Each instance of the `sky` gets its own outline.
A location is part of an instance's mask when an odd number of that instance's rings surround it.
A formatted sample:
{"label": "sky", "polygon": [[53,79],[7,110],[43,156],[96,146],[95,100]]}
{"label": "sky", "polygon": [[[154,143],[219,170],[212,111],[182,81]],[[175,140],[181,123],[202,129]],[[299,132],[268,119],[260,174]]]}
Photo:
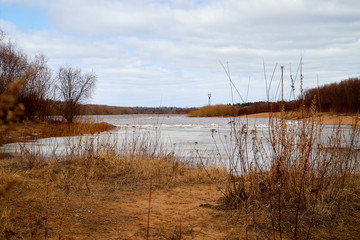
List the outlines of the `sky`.
{"label": "sky", "polygon": [[[55,73],[60,66],[69,66],[79,68],[84,72],[95,72],[98,80],[94,94],[86,103],[120,106],[134,106],[157,107],[164,106],[187,107],[200,107],[208,104],[208,94],[211,93],[211,104],[223,104],[259,101],[275,101],[280,99],[281,66],[284,66],[284,99],[289,100],[299,95],[300,87],[299,67],[301,62],[304,89],[340,81],[352,77],[360,77],[360,0],[167,0],[0,0],[0,27],[14,43],[30,57],[40,54],[47,56],[49,66]],[[290,74],[292,74],[296,90],[292,95]],[[266,90],[271,81],[269,95]],[[233,85],[226,74],[230,73]]]}

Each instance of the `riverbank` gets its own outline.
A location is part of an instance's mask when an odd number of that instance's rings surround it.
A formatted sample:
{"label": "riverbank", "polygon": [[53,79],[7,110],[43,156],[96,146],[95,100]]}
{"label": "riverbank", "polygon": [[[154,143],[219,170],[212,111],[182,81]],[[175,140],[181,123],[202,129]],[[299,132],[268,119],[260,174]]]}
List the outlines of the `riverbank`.
{"label": "riverbank", "polygon": [[85,122],[80,122],[68,123],[60,121],[51,121],[35,122],[26,121],[14,124],[10,126],[0,126],[0,133],[6,133],[0,136],[0,144],[19,142],[38,139],[43,138],[55,137],[76,136],[87,134],[93,134],[106,131],[109,131],[117,127],[113,125],[108,123],[103,122],[99,123]]}
{"label": "riverbank", "polygon": [[178,161],[171,156],[155,157],[144,157],[136,156],[120,157],[109,152],[65,161],[50,161],[44,162],[40,160],[29,164],[31,160],[25,158],[1,159],[0,164],[0,213],[1,218],[0,229],[0,239],[55,239],[148,239],[170,239],[175,235],[176,239],[203,238],[216,239],[220,236],[225,236],[231,232],[223,232],[218,226],[227,219],[226,213],[211,208],[222,195],[214,182],[222,186],[227,178],[226,170],[207,166],[206,171],[201,167],[190,167]]}
{"label": "riverbank", "polygon": [[[340,114],[324,113],[320,113],[322,114],[317,114],[312,118],[316,121],[323,124],[328,125],[353,125],[359,116],[355,114],[349,115]],[[267,118],[271,117],[276,118],[281,118],[281,114],[280,112],[270,113],[266,112],[268,113],[259,113],[240,116],[240,118]],[[285,114],[285,118],[289,120],[292,120],[297,119],[302,120],[302,119],[298,117],[298,113],[292,112],[286,112]],[[307,119],[309,118],[305,118],[303,119]]]}
{"label": "riverbank", "polygon": [[[314,139],[319,140],[311,124],[304,124],[305,130],[274,127],[273,148],[268,152],[262,145],[261,139],[253,138],[259,158],[254,159],[249,155],[241,155],[245,149],[242,141],[253,136],[246,131],[236,131],[238,139],[234,144],[235,154],[226,156],[231,169],[213,165],[204,165],[206,154],[195,150],[196,156],[181,162],[175,155],[183,149],[158,151],[158,145],[149,138],[129,138],[123,143],[108,141],[98,142],[95,148],[91,139],[68,146],[70,150],[85,146],[86,151],[79,154],[75,151],[68,151],[66,156],[57,156],[46,159],[30,148],[17,157],[0,159],[0,238],[7,239],[190,239],[294,239],[294,230],[296,225],[298,239],[314,238],[319,239],[355,239],[360,233],[359,223],[360,215],[360,180],[358,170],[358,131],[354,136],[354,141],[344,147],[338,134],[334,136],[331,148],[317,148]],[[202,119],[208,121],[205,126],[212,125],[213,119]],[[302,138],[294,145],[294,136]],[[260,159],[271,165],[262,165]],[[240,163],[244,174],[239,172]],[[49,130],[55,125],[46,125]],[[306,131],[314,134],[300,134]]]}
{"label": "riverbank", "polygon": [[[0,164],[0,212],[1,216],[0,231],[0,238],[9,239],[132,239],[265,239],[264,235],[256,226],[253,220],[246,220],[246,215],[236,209],[226,209],[222,203],[229,185],[227,172],[216,167],[201,168],[203,167],[191,168],[172,159],[140,158],[119,158],[114,155],[100,155],[93,158],[74,159],[64,162],[55,161],[39,162],[31,168],[27,165],[25,159],[1,159]],[[345,205],[336,221],[325,222],[317,226],[313,237],[320,239],[330,238],[335,239],[356,239],[359,233],[360,206],[359,195],[360,178],[356,177],[347,191],[352,191],[351,205]],[[257,221],[269,221],[260,215],[256,215]],[[283,239],[292,239],[291,235],[282,234]],[[270,228],[261,230],[271,232]],[[278,238],[280,233],[276,232]]]}

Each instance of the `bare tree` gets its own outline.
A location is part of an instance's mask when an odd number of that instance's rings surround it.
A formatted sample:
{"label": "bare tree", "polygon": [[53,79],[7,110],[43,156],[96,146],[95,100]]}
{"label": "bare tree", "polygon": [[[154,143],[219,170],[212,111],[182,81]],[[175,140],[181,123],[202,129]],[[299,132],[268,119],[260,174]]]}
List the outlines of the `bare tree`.
{"label": "bare tree", "polygon": [[14,82],[21,79],[23,83],[21,91],[16,93],[17,101],[21,102],[25,108],[20,120],[27,119],[32,120],[36,118],[44,119],[50,115],[50,109],[49,105],[52,97],[51,92],[52,92],[53,80],[51,71],[48,67],[46,57],[43,55],[38,55],[33,58],[29,58],[26,54],[7,38],[6,40],[4,32],[0,28],[0,95],[8,91],[8,87]]}
{"label": "bare tree", "polygon": [[6,92],[6,86],[12,82],[17,79],[23,78],[26,73],[28,69],[28,65],[27,56],[19,50],[17,49],[15,45],[9,42],[8,43],[0,42],[0,94]]}
{"label": "bare tree", "polygon": [[79,104],[84,100],[90,97],[96,85],[97,77],[94,73],[86,73],[82,74],[81,69],[69,67],[60,67],[57,74],[57,89],[59,93],[61,99],[64,103],[64,109],[62,110],[62,114],[66,121],[70,123],[73,122],[75,116],[79,114]]}
{"label": "bare tree", "polygon": [[51,98],[50,94],[52,83],[51,71],[47,66],[47,61],[44,55],[39,55],[32,59],[22,52],[17,46],[10,42],[5,42],[0,41],[0,94],[4,93],[7,90],[7,86],[18,79],[23,79],[25,82],[22,91],[17,94],[17,99],[25,105],[25,111],[22,119],[26,118],[31,120],[37,117],[43,119],[48,115],[47,105]]}
{"label": "bare tree", "polygon": [[37,55],[35,59],[28,63],[28,70],[27,68],[28,75],[25,88],[20,96],[20,100],[24,103],[25,107],[25,116],[30,119],[36,118],[36,117],[44,120],[48,117],[49,113],[49,102],[52,97],[53,82],[51,70],[47,66],[47,61],[45,55]]}

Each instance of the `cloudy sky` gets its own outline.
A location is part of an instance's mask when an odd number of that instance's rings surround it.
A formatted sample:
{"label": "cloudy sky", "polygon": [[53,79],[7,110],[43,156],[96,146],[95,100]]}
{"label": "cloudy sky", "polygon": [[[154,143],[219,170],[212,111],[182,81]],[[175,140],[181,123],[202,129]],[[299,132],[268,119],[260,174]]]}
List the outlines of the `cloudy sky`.
{"label": "cloudy sky", "polygon": [[[62,65],[80,67],[84,72],[93,71],[99,76],[95,93],[89,103],[103,104],[119,106],[156,106],[198,107],[208,104],[208,92],[212,93],[211,104],[225,104],[234,102],[267,100],[264,69],[269,83],[275,65],[277,65],[269,96],[271,101],[279,99],[278,85],[280,78],[280,66],[284,66],[284,89],[286,98],[290,98],[290,69],[295,79],[301,56],[303,60],[304,87],[309,88],[333,82],[338,82],[347,78],[360,76],[360,0],[167,0],[0,0],[0,26],[17,46],[29,55],[43,54],[47,56],[49,67],[55,71]],[[242,98],[234,90],[232,101],[230,84],[222,65],[229,69],[233,82]],[[299,90],[299,76],[294,83]]]}

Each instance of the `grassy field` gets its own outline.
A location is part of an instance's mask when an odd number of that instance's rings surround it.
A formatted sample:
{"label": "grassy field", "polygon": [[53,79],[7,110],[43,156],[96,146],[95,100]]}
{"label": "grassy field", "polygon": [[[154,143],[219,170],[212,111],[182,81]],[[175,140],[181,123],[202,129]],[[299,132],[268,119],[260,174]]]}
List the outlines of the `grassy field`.
{"label": "grassy field", "polygon": [[[155,143],[134,141],[126,143],[103,142],[100,148],[92,148],[89,143],[86,152],[80,155],[74,154],[51,160],[25,154],[18,157],[3,157],[0,161],[0,238],[5,239],[357,239],[360,233],[359,223],[360,215],[359,136],[357,121],[353,121],[353,129],[348,139],[344,139],[339,126],[325,142],[320,136],[324,125],[316,119],[316,113],[294,125],[286,125],[285,114],[269,118],[270,151],[265,149],[262,140],[255,131],[248,131],[245,118],[235,118],[231,136],[236,143],[229,148],[228,156],[223,156],[228,162],[228,168],[203,164],[207,156],[198,153],[196,162],[182,162],[170,151],[161,151],[154,154]],[[94,135],[101,130],[93,125],[63,125],[48,125],[42,123],[14,128],[13,131],[22,133],[33,128],[32,135],[38,136],[86,134],[89,128]],[[248,139],[252,139],[252,153],[247,152]],[[49,133],[41,129],[50,129]]]}

